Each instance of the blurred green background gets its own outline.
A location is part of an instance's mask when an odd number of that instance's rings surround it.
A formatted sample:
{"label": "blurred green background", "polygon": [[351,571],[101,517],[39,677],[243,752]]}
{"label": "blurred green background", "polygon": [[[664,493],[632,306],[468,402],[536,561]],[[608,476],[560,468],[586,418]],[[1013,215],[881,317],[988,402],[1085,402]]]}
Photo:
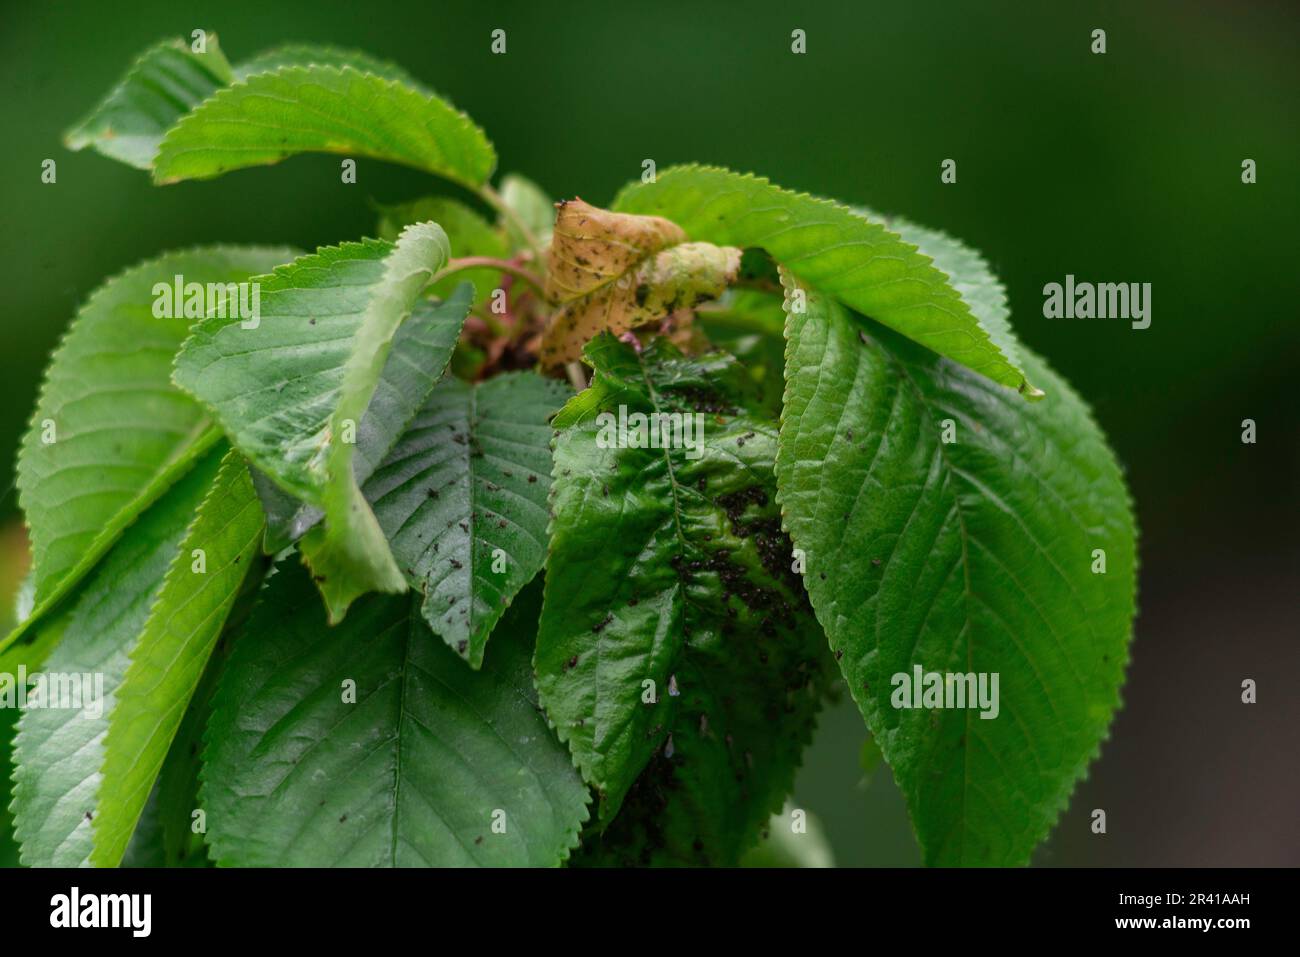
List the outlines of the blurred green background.
{"label": "blurred green background", "polygon": [[[862,204],[952,232],[984,252],[1007,285],[1017,332],[1087,396],[1127,468],[1142,531],[1141,609],[1123,710],[1097,763],[1037,859],[1042,864],[1300,864],[1300,706],[1297,639],[1297,412],[1300,172],[1300,9],[1296,5],[1210,2],[1081,4],[927,3],[487,3],[159,2],[6,3],[0,28],[3,347],[0,351],[0,472],[6,484],[46,358],[78,306],[101,280],[167,248],[217,241],[288,242],[307,248],[375,232],[370,203],[450,190],[411,171],[362,160],[356,186],[341,185],[336,157],[310,156],[204,183],[155,188],[144,175],[92,153],[68,153],[60,135],[110,88],[138,52],[159,39],[214,29],[232,61],[291,39],[357,47],[399,63],[467,111],[490,132],[506,170],[523,170],[556,195],[604,203],[652,157],[659,166],[698,160],[761,173],[783,185]],[[862,781],[862,721],[848,703],[826,714],[795,797],[824,821],[839,864],[913,864],[919,859],[887,768]],[[1044,320],[1041,287],[1069,273],[1082,280],[1152,282],[1152,327],[1134,332],[1126,322]],[[1260,682],[1258,705],[1239,703],[1242,678]],[[1109,834],[1089,833],[1089,812],[1107,809]],[[489,54],[492,29],[507,30],[508,54]],[[1257,420],[1258,445],[1240,443],[1241,419]],[[44,158],[58,160],[57,185],[39,183]],[[958,183],[940,184],[940,161],[957,160]],[[1241,184],[1242,159],[1258,161],[1258,184]],[[1092,29],[1107,30],[1107,53],[1089,53]],[[790,53],[792,29],[807,31],[807,54]],[[16,495],[9,489],[0,516],[16,521]],[[0,573],[9,588],[17,575],[7,558]]]}

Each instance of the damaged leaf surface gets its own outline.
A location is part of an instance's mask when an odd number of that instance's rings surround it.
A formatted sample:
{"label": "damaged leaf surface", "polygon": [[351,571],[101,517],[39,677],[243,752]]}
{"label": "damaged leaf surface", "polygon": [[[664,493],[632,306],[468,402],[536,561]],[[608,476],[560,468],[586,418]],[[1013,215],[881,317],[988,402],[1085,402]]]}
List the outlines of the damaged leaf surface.
{"label": "damaged leaf surface", "polygon": [[702,242],[688,242],[678,226],[659,217],[610,213],[577,200],[561,204],[552,240],[547,286],[547,297],[566,306],[548,326],[542,342],[541,363],[552,368],[579,358],[583,345],[603,330],[618,335],[720,295],[736,277],[740,269],[741,250]]}

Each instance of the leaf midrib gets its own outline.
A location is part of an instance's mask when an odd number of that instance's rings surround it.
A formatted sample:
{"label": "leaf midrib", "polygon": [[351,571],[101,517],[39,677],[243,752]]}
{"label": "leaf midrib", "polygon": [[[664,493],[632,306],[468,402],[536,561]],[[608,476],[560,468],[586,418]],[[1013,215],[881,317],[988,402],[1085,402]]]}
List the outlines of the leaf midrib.
{"label": "leaf midrib", "polygon": [[[970,602],[972,595],[968,549],[968,531],[960,497],[954,490],[952,494],[954,503],[953,510],[957,514],[961,545],[961,561],[963,572],[963,625],[958,634],[966,633],[966,672],[970,673],[972,669],[974,638],[974,630],[971,626]],[[971,711],[968,707],[965,711],[963,735],[967,745],[962,748],[963,778],[962,785],[961,812],[957,817],[960,822],[958,860],[964,863],[967,831],[967,809],[969,805],[971,730]],[[881,348],[881,352],[914,394],[922,414],[933,428],[937,424],[928,400],[902,362],[888,350]],[[943,448],[941,439],[935,445],[949,482],[958,475]],[[925,630],[923,625],[917,641]]]}

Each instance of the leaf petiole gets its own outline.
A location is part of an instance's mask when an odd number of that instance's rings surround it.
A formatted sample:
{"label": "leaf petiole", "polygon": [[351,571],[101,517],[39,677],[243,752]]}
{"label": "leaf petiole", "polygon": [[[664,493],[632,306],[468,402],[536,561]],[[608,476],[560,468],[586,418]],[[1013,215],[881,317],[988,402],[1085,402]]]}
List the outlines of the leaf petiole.
{"label": "leaf petiole", "polygon": [[544,290],[544,281],[534,273],[513,262],[485,256],[471,256],[451,259],[446,267],[434,276],[432,283],[436,283],[462,271],[479,268],[491,268],[511,275],[529,284],[547,301]]}

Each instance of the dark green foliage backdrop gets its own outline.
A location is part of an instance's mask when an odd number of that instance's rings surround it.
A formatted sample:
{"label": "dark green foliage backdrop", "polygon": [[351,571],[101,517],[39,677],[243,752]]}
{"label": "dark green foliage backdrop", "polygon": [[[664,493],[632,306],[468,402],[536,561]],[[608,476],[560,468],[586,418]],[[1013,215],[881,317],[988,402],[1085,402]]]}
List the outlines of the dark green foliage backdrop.
{"label": "dark green foliage backdrop", "polygon": [[[635,4],[197,3],[169,2],[6,4],[0,36],[0,117],[7,143],[0,155],[0,279],[4,292],[0,474],[6,477],[48,353],[80,302],[104,278],[165,249],[212,241],[289,243],[304,248],[375,233],[372,202],[392,202],[428,191],[420,174],[362,160],[356,186],[340,184],[337,157],[311,156],[209,182],[155,189],[146,176],[94,154],[64,151],[59,134],[99,99],[132,56],[157,39],[215,29],[232,58],[293,39],[357,47],[399,63],[473,115],[495,141],[504,170],[521,169],[556,194],[605,204],[645,160],[714,162],[947,230],[984,252],[1007,286],[1017,333],[1087,396],[1129,473],[1142,532],[1141,609],[1124,710],[1102,757],[1038,860],[1045,863],[1244,864],[1300,861],[1296,763],[1277,763],[1297,723],[1294,641],[1297,429],[1293,391],[1300,345],[1300,272],[1295,267],[1300,85],[1296,8],[1281,3],[945,4]],[[911,863],[917,856],[887,770],[859,789],[862,721],[849,703],[826,714],[797,796],[825,820],[840,863]],[[1152,282],[1153,325],[1042,319],[1042,286],[1069,272],[1082,280]],[[1089,809],[1106,807],[1112,833],[1100,839],[1086,833]],[[1261,680],[1260,704],[1248,709],[1236,702],[1241,678]],[[1257,420],[1260,444],[1242,446],[1239,422]],[[508,54],[489,54],[489,32],[507,29]],[[939,183],[940,161],[958,160],[958,184]],[[58,160],[58,185],[40,184],[40,162]],[[1089,32],[1107,29],[1108,53],[1090,54]],[[808,54],[790,54],[790,30],[807,31]],[[1241,185],[1240,162],[1258,161],[1259,183]],[[17,505],[11,491],[0,507],[11,518]]]}

